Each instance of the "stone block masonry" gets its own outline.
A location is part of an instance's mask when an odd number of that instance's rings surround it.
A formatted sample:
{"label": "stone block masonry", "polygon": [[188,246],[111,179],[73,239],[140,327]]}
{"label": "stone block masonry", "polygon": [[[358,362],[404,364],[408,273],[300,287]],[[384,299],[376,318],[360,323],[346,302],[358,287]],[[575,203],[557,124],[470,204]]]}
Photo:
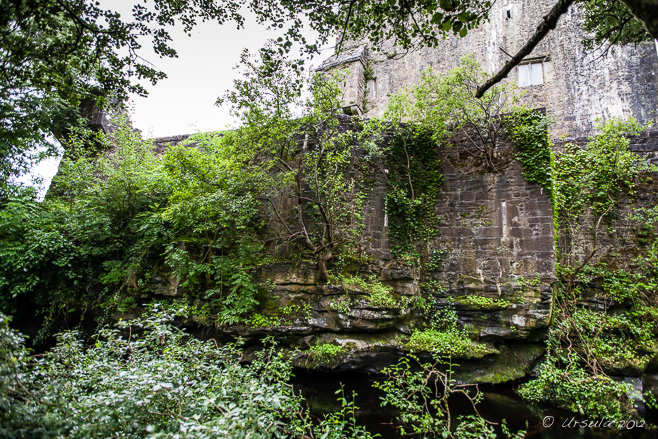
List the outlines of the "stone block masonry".
{"label": "stone block masonry", "polygon": [[[507,340],[524,340],[529,349],[516,347],[519,358],[525,359],[521,369],[527,369],[540,353],[533,341],[540,339],[549,322],[552,302],[551,285],[554,281],[555,259],[552,207],[549,198],[537,184],[527,182],[523,177],[521,164],[513,159],[515,149],[504,137],[496,149],[497,171],[489,170],[473,156],[466,138],[452,137],[449,147],[439,146],[441,172],[444,178],[434,202],[434,214],[440,218],[435,238],[419,246],[424,264],[411,266],[392,257],[389,219],[386,200],[387,188],[384,161],[375,165],[366,183],[370,188],[363,206],[364,229],[359,242],[364,257],[349,270],[392,289],[396,303],[374,303],[369,292],[348,284],[319,283],[319,270],[313,262],[280,262],[259,267],[253,273],[262,285],[268,285],[267,306],[262,312],[269,317],[285,316],[285,323],[260,327],[235,325],[216,329],[225,335],[240,336],[254,340],[273,334],[285,347],[306,349],[318,343],[338,344],[345,347],[345,356],[326,368],[376,370],[388,364],[404,351],[411,333],[419,327],[418,310],[406,304],[423,295],[438,308],[453,306],[461,322],[467,325],[473,338],[493,343],[505,353]],[[429,272],[426,262],[439,253]],[[155,143],[178,142],[177,138]],[[352,123],[346,116],[344,124]]]}
{"label": "stone block masonry", "polygon": [[[530,108],[544,107],[555,120],[551,127],[551,137],[555,139],[565,136],[590,136],[598,119],[632,116],[641,123],[656,121],[658,109],[658,48],[651,42],[633,46],[616,47],[605,56],[599,51],[587,53],[581,44],[586,34],[582,27],[582,12],[576,4],[560,20],[555,30],[551,31],[523,63],[512,71],[506,81],[520,86],[519,90],[525,93],[523,100]],[[554,0],[510,0],[494,2],[490,14],[490,20],[460,39],[451,35],[435,48],[426,48],[404,53],[392,46],[379,53],[368,51],[357,59],[335,56],[327,60],[319,69],[346,68],[353,73],[367,63],[372,71],[364,109],[364,116],[381,116],[391,95],[418,82],[423,69],[431,67],[438,72],[447,72],[456,67],[463,56],[472,54],[487,72],[496,72],[509,59],[506,53],[513,54],[521,48],[542,18],[554,4]],[[359,82],[346,83],[349,96],[355,95]],[[350,51],[356,51],[355,47],[367,47],[362,42],[355,42]],[[530,81],[524,84],[523,75],[534,72]]]}
{"label": "stone block masonry", "polygon": [[[442,255],[438,270],[428,273],[428,279],[436,281],[440,286],[440,296],[461,303],[457,310],[461,317],[482,338],[524,338],[547,326],[551,310],[551,285],[555,279],[555,255],[552,206],[549,197],[537,184],[527,182],[522,175],[522,166],[518,161],[509,159],[500,172],[492,172],[482,168],[465,150],[467,142],[462,141],[463,147],[455,146],[446,148],[442,168],[445,181],[440,190],[435,211],[441,218],[437,237],[430,245],[430,253],[438,252]],[[505,309],[484,311],[477,301],[465,299],[471,295],[510,303]],[[504,141],[499,147],[498,156],[509,156],[513,147]]]}

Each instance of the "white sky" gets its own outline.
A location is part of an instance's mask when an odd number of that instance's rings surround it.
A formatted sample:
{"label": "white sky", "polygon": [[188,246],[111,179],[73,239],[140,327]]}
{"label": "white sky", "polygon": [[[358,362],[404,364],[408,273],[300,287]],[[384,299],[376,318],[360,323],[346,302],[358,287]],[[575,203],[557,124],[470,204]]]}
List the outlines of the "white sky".
{"label": "white sky", "polygon": [[242,50],[247,46],[253,53],[263,46],[272,33],[252,22],[247,24],[246,29],[236,30],[233,24],[220,26],[213,23],[203,23],[197,26],[190,37],[177,30],[172,31],[173,40],[172,45],[178,52],[178,58],[158,58],[155,54],[148,58],[158,69],[165,72],[168,77],[154,85],[146,84],[145,87],[149,93],[148,97],[133,97],[133,111],[131,115],[134,126],[142,131],[146,137],[159,137],[183,134],[221,130],[234,122],[230,115],[228,105],[221,108],[214,105],[217,98],[232,87],[237,72],[233,69],[239,61]]}
{"label": "white sky", "polygon": [[[259,25],[245,12],[246,19],[245,28],[238,30],[233,22],[222,25],[210,22],[200,23],[193,29],[191,38],[184,34],[180,28],[169,29],[172,39],[171,45],[178,53],[178,58],[160,58],[150,50],[150,41],[144,41],[142,55],[158,69],[165,72],[168,77],[153,86],[149,83],[144,85],[150,95],[145,98],[134,96],[132,117],[134,126],[142,131],[146,137],[159,137],[183,134],[221,130],[234,122],[230,115],[228,105],[221,108],[214,105],[216,99],[232,86],[237,73],[234,67],[240,62],[240,55],[245,47],[254,53],[269,39],[282,35],[282,30],[273,31]],[[117,10],[128,19],[132,2],[113,0],[105,0],[100,4],[105,8]],[[323,58],[328,55],[322,55],[317,58]]]}
{"label": "white sky", "polygon": [[[218,107],[214,105],[217,98],[232,87],[237,74],[234,68],[240,61],[240,55],[245,47],[254,53],[270,38],[277,38],[282,32],[275,32],[257,24],[254,19],[247,16],[245,28],[237,30],[234,22],[221,25],[211,22],[200,23],[192,30],[190,38],[179,28],[168,29],[172,37],[170,44],[178,53],[178,58],[160,58],[152,52],[150,40],[144,40],[140,55],[169,76],[154,86],[149,83],[143,84],[149,94],[146,98],[133,96],[130,114],[134,127],[141,130],[146,138],[222,130],[235,122],[230,115],[228,106]],[[41,176],[45,180],[41,191],[43,195],[57,169],[59,160],[51,159],[37,165],[29,175],[22,176],[19,180],[29,182],[33,176]],[[101,0],[101,7],[118,11],[126,21],[132,17],[131,10],[134,1],[116,0]],[[330,54],[326,48],[313,62],[316,66]]]}

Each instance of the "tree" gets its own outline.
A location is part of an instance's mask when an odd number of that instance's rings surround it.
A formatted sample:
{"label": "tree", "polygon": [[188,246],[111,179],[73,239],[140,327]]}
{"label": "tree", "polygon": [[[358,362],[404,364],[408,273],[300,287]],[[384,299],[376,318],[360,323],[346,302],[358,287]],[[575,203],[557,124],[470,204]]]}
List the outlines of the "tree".
{"label": "tree", "polygon": [[[658,1],[654,0],[621,0],[628,8],[633,16],[642,23],[653,39],[658,39]],[[623,16],[619,18],[625,18]]]}
{"label": "tree", "polygon": [[[260,199],[269,211],[268,217],[276,219],[272,228],[276,235],[274,246],[300,245],[299,254],[309,252],[316,259],[322,280],[328,280],[327,264],[339,247],[356,243],[361,225],[361,205],[364,195],[355,182],[367,172],[369,160],[380,152],[372,143],[355,141],[357,133],[342,125],[338,116],[340,107],[340,91],[336,79],[317,74],[308,79],[304,79],[301,61],[287,62],[273,46],[260,50],[260,62],[253,61],[246,52],[243,57],[244,77],[235,81],[235,89],[219,101],[228,100],[243,123],[238,141],[241,150],[249,151],[252,157],[246,169],[254,174],[254,179],[271,182],[261,187]],[[357,153],[357,143],[366,147]],[[303,89],[307,90],[308,98],[304,98]],[[366,129],[361,138],[369,136]]]}
{"label": "tree", "polygon": [[[463,36],[487,19],[492,2],[488,0],[336,0],[313,0],[309,2],[252,0],[152,0],[134,5],[131,19],[124,19],[117,12],[103,9],[90,0],[0,0],[0,118],[0,186],[5,189],[12,177],[23,172],[36,157],[35,148],[45,147],[42,155],[55,153],[53,137],[65,137],[82,114],[80,105],[120,106],[131,92],[145,95],[145,90],[135,80],[147,80],[155,83],[166,76],[142,57],[140,37],[149,37],[157,56],[176,57],[166,26],[179,23],[188,34],[199,20],[225,24],[232,21],[239,27],[244,25],[243,7],[254,13],[258,21],[276,28],[288,28],[277,49],[282,53],[290,51],[294,42],[300,42],[307,53],[317,50],[317,44],[307,44],[303,34],[304,22],[319,33],[320,44],[333,35],[339,35],[338,51],[346,39],[368,39],[377,49],[384,41],[392,41],[404,48],[419,46],[436,46],[447,33]],[[556,25],[557,21],[573,3],[583,4],[588,12],[590,30],[595,31],[595,41],[609,40],[613,43],[635,42],[658,36],[657,0],[559,0],[540,24],[528,42],[501,70],[479,89],[478,96],[504,77]],[[648,34],[641,29],[639,22],[648,30]]]}
{"label": "tree", "polygon": [[[198,20],[211,20],[221,24],[232,21],[240,28],[244,23],[241,7],[246,3],[241,0],[214,1],[204,0],[177,1],[169,0],[152,0],[145,5],[138,3],[133,6],[131,19],[123,19],[118,12],[101,9],[96,2],[85,0],[0,0],[0,118],[0,191],[4,192],[11,178],[25,171],[37,157],[36,148],[45,147],[41,155],[53,155],[56,150],[53,137],[64,139],[83,114],[80,105],[105,107],[122,105],[130,93],[145,94],[145,89],[136,81],[145,80],[155,83],[166,76],[141,56],[141,38],[150,38],[156,55],[163,57],[176,57],[176,52],[170,45],[171,38],[165,27],[178,22],[188,34]],[[299,22],[283,4],[269,4],[261,0],[254,0],[248,4],[260,21],[279,27],[291,19],[293,29],[299,28]],[[299,32],[290,32],[290,39],[304,41]]]}
{"label": "tree", "polygon": [[460,66],[443,75],[438,75],[430,67],[424,70],[418,83],[409,90],[403,90],[392,97],[384,117],[396,123],[409,120],[432,133],[433,139],[438,145],[450,135],[457,133],[468,139],[468,146],[458,145],[466,152],[485,164],[486,168],[491,171],[499,172],[499,164],[496,156],[499,140],[505,128],[505,116],[511,115],[520,108],[519,97],[514,89],[508,84],[497,85],[493,87],[481,98],[474,98],[478,85],[485,81],[489,76],[473,57],[465,56],[460,61]]}
{"label": "tree", "polygon": [[[436,44],[438,37],[450,30],[463,35],[485,17],[491,2],[478,0],[469,2],[441,1],[438,8],[434,1],[402,2],[349,1],[321,0],[301,3],[288,0],[270,2],[263,0],[192,0],[188,1],[154,0],[133,5],[132,17],[125,19],[117,12],[103,9],[90,0],[0,0],[0,63],[2,70],[0,77],[0,156],[4,165],[0,169],[0,183],[6,186],[11,177],[25,171],[34,157],[34,148],[47,146],[45,154],[53,154],[55,150],[52,136],[63,138],[81,115],[80,106],[84,101],[106,107],[111,103],[121,105],[130,93],[145,94],[145,89],[134,80],[146,80],[155,83],[166,76],[142,57],[140,38],[149,37],[156,55],[163,57],[176,57],[166,26],[179,23],[188,34],[198,20],[222,23],[234,22],[239,28],[244,25],[243,6],[255,14],[257,20],[276,28],[289,27],[280,46],[280,51],[289,51],[295,41],[303,43],[305,50],[314,51],[316,44],[307,44],[302,33],[303,18],[307,18],[312,28],[320,32],[320,40],[325,42],[331,33],[343,29],[343,37],[353,37],[363,33],[375,43],[392,38],[406,46],[417,36],[422,37],[426,44]],[[414,31],[409,34],[407,20],[411,16]]]}
{"label": "tree", "polygon": [[621,1],[601,0],[590,0],[583,4],[585,14],[584,29],[594,35],[590,38],[586,38],[583,42],[586,48],[590,50],[598,46],[607,45],[606,52],[612,45],[637,44],[652,39],[641,21],[636,19],[632,14],[630,9]]}

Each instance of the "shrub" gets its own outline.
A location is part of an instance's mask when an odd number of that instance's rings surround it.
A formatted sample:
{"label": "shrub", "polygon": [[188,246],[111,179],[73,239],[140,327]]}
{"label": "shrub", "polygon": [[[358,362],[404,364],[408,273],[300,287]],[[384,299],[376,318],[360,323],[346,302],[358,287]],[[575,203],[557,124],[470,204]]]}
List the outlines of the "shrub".
{"label": "shrub", "polygon": [[429,329],[421,331],[417,330],[413,332],[406,347],[415,351],[424,351],[431,352],[440,356],[454,356],[464,358],[480,358],[486,355],[499,352],[492,347],[492,346],[470,340],[466,331],[457,329],[446,330]]}
{"label": "shrub", "polygon": [[257,438],[306,437],[315,434],[319,437],[342,437],[358,431],[361,439],[371,437],[354,422],[354,405],[344,401],[341,411],[330,415],[318,426],[312,426],[302,398],[289,384],[292,366],[282,353],[276,351],[271,339],[250,364],[242,364],[239,343],[219,347],[213,340],[203,341],[189,337],[169,324],[173,316],[156,305],[148,316],[98,331],[94,346],[84,347],[76,331],[59,334],[56,347],[37,360],[29,358],[21,336],[8,327],[8,318],[0,314],[0,437],[15,438],[54,437],[79,438],[100,437],[147,438]]}
{"label": "shrub", "polygon": [[630,384],[617,382],[604,375],[592,375],[583,369],[573,364],[568,370],[560,368],[554,360],[549,360],[541,366],[539,377],[525,384],[519,389],[519,393],[525,398],[531,401],[542,402],[547,402],[586,416],[616,420],[628,419],[634,409],[627,395],[632,389]]}
{"label": "shrub", "polygon": [[308,353],[310,360],[315,364],[320,365],[332,363],[343,357],[348,351],[347,347],[328,343],[319,343],[309,348]]}

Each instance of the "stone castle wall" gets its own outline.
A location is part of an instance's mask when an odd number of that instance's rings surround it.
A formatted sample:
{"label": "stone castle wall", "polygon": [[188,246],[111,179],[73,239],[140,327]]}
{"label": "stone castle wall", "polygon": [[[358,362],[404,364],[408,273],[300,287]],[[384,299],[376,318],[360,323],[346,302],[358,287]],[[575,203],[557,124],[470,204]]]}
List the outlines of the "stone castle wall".
{"label": "stone castle wall", "polygon": [[[552,302],[551,285],[555,280],[555,246],[551,200],[539,185],[526,181],[522,174],[522,165],[513,159],[514,147],[502,142],[496,155],[507,158],[501,173],[488,171],[478,164],[466,150],[457,146],[448,147],[441,167],[445,180],[440,190],[436,212],[441,218],[436,239],[431,244],[431,251],[440,251],[443,255],[437,271],[428,273],[429,278],[438,281],[443,290],[441,296],[455,300],[464,321],[477,330],[478,337],[525,338],[548,324]],[[505,309],[482,314],[476,307],[470,307],[458,299],[471,295],[484,296],[495,300],[504,299],[512,304]],[[466,139],[455,139],[463,145],[467,145]]]}
{"label": "stone castle wall", "polygon": [[[616,116],[632,116],[642,123],[656,120],[658,108],[658,47],[652,42],[635,46],[616,47],[603,57],[600,52],[586,53],[581,43],[585,33],[581,28],[582,14],[576,5],[562,16],[555,30],[551,31],[525,61],[538,63],[543,74],[543,84],[519,88],[525,92],[524,101],[531,108],[543,107],[556,118],[551,128],[551,137],[591,135],[597,119],[606,119]],[[318,70],[348,67],[352,76],[367,64],[372,70],[366,93],[359,94],[360,82],[347,81],[345,89],[351,101],[350,107],[360,106],[365,116],[382,116],[390,95],[417,82],[423,69],[430,66],[437,72],[446,72],[456,67],[463,56],[473,54],[486,71],[493,73],[500,69],[509,58],[504,52],[516,54],[555,2],[546,0],[507,0],[495,2],[490,13],[490,20],[461,39],[450,35],[436,48],[425,48],[404,54],[392,47],[387,48],[387,53],[398,53],[394,58],[367,50],[362,46],[348,48],[344,54],[329,58]],[[520,67],[515,67],[506,80],[517,85]]]}
{"label": "stone castle wall", "polygon": [[[444,255],[431,273],[392,258],[389,237],[389,219],[386,210],[386,181],[383,167],[379,166],[381,173],[368,183],[371,188],[364,205],[364,230],[360,240],[369,262],[358,262],[350,269],[364,277],[373,276],[393,289],[395,297],[403,302],[420,295],[438,298],[437,308],[454,301],[459,320],[467,325],[475,338],[495,344],[503,356],[512,351],[526,362],[518,369],[525,371],[542,351],[530,342],[527,350],[505,345],[507,340],[539,340],[550,320],[552,304],[551,285],[554,280],[554,239],[551,203],[548,197],[537,184],[527,182],[523,177],[521,164],[513,159],[514,149],[504,138],[498,146],[499,172],[489,171],[474,159],[466,138],[453,137],[451,147],[442,147],[441,171],[445,180],[440,187],[433,211],[441,219],[436,238],[426,244],[425,256],[440,252]],[[401,354],[414,326],[418,324],[418,311],[409,306],[395,307],[373,304],[366,293],[344,285],[322,284],[316,264],[309,262],[280,262],[259,267],[254,273],[262,285],[269,285],[268,297],[270,313],[296,306],[303,310],[291,324],[274,327],[248,327],[236,326],[220,328],[223,333],[255,339],[273,334],[283,345],[305,349],[317,343],[330,342],[350,347],[349,354],[335,367],[374,370],[390,363],[392,356]],[[491,309],[467,302],[468,296],[480,296],[495,300],[501,299],[508,304]],[[171,283],[164,282],[160,294],[178,296],[185,292],[171,289]],[[351,301],[348,312],[337,310],[335,304],[347,297]],[[155,143],[160,146],[181,140],[172,137]],[[484,382],[494,378],[480,377]]]}

